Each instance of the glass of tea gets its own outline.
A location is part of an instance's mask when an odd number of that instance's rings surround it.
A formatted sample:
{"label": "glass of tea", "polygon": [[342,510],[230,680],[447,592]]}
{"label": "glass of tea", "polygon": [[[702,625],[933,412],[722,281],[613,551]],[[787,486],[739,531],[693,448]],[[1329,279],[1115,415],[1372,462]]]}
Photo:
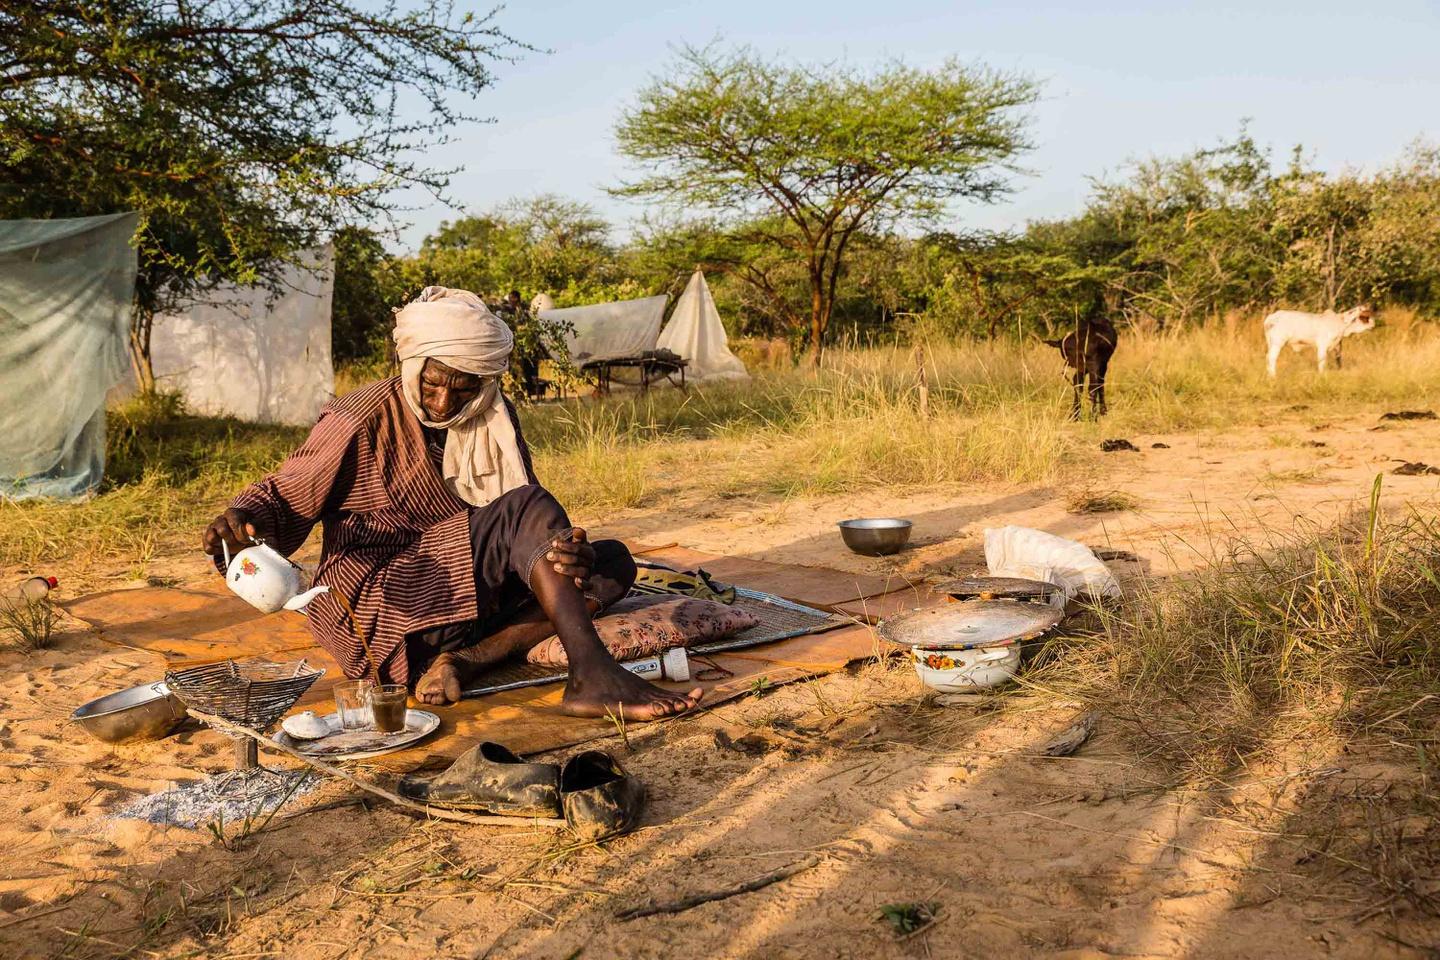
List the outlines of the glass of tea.
{"label": "glass of tea", "polygon": [[367,695],[375,729],[381,732],[398,732],[405,730],[407,709],[408,689],[404,684],[384,684],[367,688]]}

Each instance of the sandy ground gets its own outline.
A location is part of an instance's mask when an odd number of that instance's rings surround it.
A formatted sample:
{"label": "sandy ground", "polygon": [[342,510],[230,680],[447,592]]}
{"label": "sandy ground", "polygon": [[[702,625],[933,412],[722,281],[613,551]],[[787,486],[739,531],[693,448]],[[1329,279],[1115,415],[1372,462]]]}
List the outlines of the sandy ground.
{"label": "sandy ground", "polygon": [[[52,650],[0,656],[0,956],[429,957],[1086,957],[1425,956],[1440,940],[1435,923],[1374,908],[1375,894],[1337,878],[1297,835],[1311,784],[1338,791],[1372,789],[1378,766],[1333,744],[1305,744],[1251,772],[1230,791],[1197,794],[1171,784],[1104,727],[1074,758],[1044,759],[1035,750],[1075,718],[1074,706],[1021,702],[1002,712],[933,704],[906,666],[877,662],[605,742],[651,788],[644,827],[605,845],[575,848],[548,832],[426,823],[332,783],[282,811],[260,835],[220,844],[208,833],[109,818],[127,800],[229,765],[230,741],[202,729],[147,746],[105,748],[66,720],[70,710],[145,665],[143,655],[108,647],[74,623]],[[1136,553],[1117,573],[1163,575],[1192,568],[1228,538],[1329,522],[1363,505],[1374,477],[1406,460],[1440,460],[1440,422],[1419,422],[1374,430],[1377,411],[1322,425],[1294,409],[1267,428],[1223,435],[1131,436],[1141,452],[1108,454],[1103,471],[1056,488],[964,488],[887,498],[881,493],[756,505],[738,499],[691,502],[585,521],[603,533],[766,559],[917,577],[968,573],[980,568],[982,529],[1013,522]],[[847,554],[832,531],[836,518],[902,515],[916,520],[913,548],[890,561]],[[620,921],[624,908],[723,889],[792,865],[809,865],[786,880],[680,913]],[[1120,490],[1138,499],[1134,511],[1089,516],[1067,513],[1065,499],[1076,489]],[[905,939],[875,915],[886,903],[936,903],[940,921]],[[1440,478],[1386,476],[1387,506],[1434,505]],[[162,558],[150,571],[185,582],[210,575],[199,557]],[[55,571],[94,584],[124,574],[117,570]]]}

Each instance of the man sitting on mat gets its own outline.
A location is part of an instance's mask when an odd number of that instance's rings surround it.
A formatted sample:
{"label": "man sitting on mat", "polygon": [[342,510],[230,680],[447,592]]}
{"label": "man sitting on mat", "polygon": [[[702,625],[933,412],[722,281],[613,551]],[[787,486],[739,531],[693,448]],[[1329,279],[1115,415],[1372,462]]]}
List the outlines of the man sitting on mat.
{"label": "man sitting on mat", "polygon": [[413,684],[416,698],[431,705],[454,702],[479,671],[557,634],[570,662],[562,708],[571,714],[646,720],[675,715],[696,706],[702,690],[677,695],[640,679],[616,663],[597,636],[591,617],[626,594],[635,577],[635,563],[619,541],[587,542],[585,531],[572,526],[562,506],[537,481],[514,408],[499,388],[514,343],[510,330],[471,292],[431,286],[397,314],[394,335],[402,373],[327,404],[306,442],[272,475],[246,488],[204,532],[204,550],[218,559],[225,540],[233,551],[260,537],[287,556],[301,547],[318,521],[324,529],[317,583],[331,587],[306,607],[311,633],[353,679],[370,673],[357,628],[362,632],[380,671],[389,681]]}

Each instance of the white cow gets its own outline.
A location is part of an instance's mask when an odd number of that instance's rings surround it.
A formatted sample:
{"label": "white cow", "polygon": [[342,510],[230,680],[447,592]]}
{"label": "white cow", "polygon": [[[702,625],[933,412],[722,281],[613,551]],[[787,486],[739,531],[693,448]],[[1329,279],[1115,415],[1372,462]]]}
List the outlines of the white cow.
{"label": "white cow", "polygon": [[1308,345],[1317,350],[1318,371],[1325,372],[1327,355],[1334,353],[1337,367],[1340,366],[1340,344],[1345,337],[1366,332],[1375,326],[1369,305],[1360,305],[1340,315],[1331,310],[1321,314],[1290,310],[1274,311],[1264,319],[1264,327],[1268,346],[1267,369],[1272,378],[1276,376],[1278,356],[1287,344],[1297,351]]}

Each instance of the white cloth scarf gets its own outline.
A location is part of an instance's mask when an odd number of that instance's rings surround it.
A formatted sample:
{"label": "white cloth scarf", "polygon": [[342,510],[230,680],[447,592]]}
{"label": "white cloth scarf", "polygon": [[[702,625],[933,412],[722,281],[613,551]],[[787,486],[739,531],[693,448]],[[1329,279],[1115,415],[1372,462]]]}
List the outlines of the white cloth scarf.
{"label": "white cloth scarf", "polygon": [[[448,430],[443,460],[443,477],[448,488],[464,502],[482,507],[505,493],[528,483],[517,436],[500,391],[500,378],[508,367],[514,336],[504,322],[492,314],[480,298],[470,291],[433,286],[425,288],[416,300],[397,311],[394,337],[401,366],[402,391],[411,411],[428,427]],[[426,359],[434,359],[460,371],[481,376],[485,382],[481,393],[447,421],[430,421],[421,400],[420,378]]]}

